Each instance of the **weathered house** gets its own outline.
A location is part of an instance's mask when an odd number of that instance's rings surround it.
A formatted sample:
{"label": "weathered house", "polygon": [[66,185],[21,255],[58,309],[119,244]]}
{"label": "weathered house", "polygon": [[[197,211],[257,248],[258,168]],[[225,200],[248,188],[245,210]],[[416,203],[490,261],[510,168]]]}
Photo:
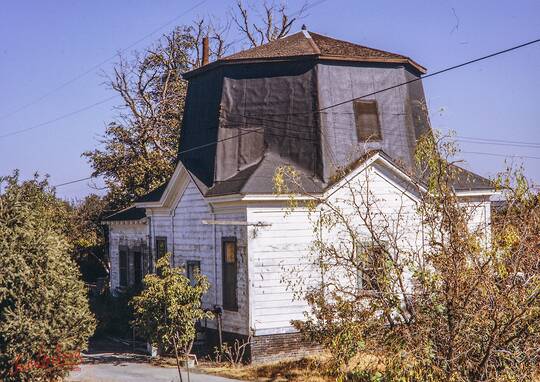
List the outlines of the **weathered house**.
{"label": "weathered house", "polygon": [[[335,177],[338,168],[349,168],[347,179],[369,172],[374,192],[384,196],[385,209],[390,214],[401,205],[413,210],[415,196],[407,194],[407,183],[411,180],[400,168],[414,168],[413,155],[417,139],[429,130],[422,82],[417,81],[382,92],[377,91],[421,77],[426,70],[408,57],[365,47],[303,30],[285,38],[223,58],[185,74],[189,84],[176,170],[168,182],[134,203],[132,207],[107,218],[110,230],[111,289],[137,283],[145,273],[153,270],[156,258],[171,251],[174,266],[185,265],[189,275],[198,267],[208,278],[212,286],[204,301],[205,306],[223,308],[223,330],[229,334],[252,337],[251,353],[254,361],[302,351],[301,342],[290,321],[303,318],[306,302],[294,299],[283,278],[307,276],[287,274],[286,266],[302,264],[308,258],[314,232],[308,211],[300,209],[284,215],[288,197],[273,194],[273,175],[278,166],[291,165],[298,171],[303,188],[311,193],[332,198],[339,194],[340,180]],[[489,221],[489,199],[493,189],[487,179],[463,170],[463,177],[455,185],[457,192],[480,206],[474,224]],[[423,230],[419,223],[410,227],[413,235]],[[207,327],[216,329],[213,321]],[[352,101],[367,94],[373,95]]]}

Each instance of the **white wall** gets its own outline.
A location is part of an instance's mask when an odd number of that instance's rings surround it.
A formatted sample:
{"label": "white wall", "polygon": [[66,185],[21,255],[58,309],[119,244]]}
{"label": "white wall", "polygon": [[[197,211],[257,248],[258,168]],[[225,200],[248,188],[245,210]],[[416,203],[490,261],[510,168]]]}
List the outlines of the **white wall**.
{"label": "white wall", "polygon": [[289,285],[289,281],[308,283],[318,279],[318,270],[311,268],[310,250],[314,235],[309,213],[305,210],[296,210],[286,215],[284,209],[278,206],[254,206],[248,208],[247,221],[252,222],[262,222],[269,225],[261,227],[250,227],[248,235],[249,239],[248,246],[250,273],[251,316],[250,325],[257,335],[271,334],[291,331],[290,320],[304,318],[303,313],[308,308],[304,300],[295,300],[294,294],[296,286]]}
{"label": "white wall", "polygon": [[[222,305],[222,264],[221,237],[237,237],[238,253],[238,312],[224,311],[223,330],[248,335],[250,327],[258,335],[289,332],[294,330],[289,321],[303,319],[308,308],[307,303],[294,294],[320,279],[320,270],[313,266],[314,223],[319,216],[302,209],[287,211],[286,202],[251,202],[241,206],[215,203],[213,208],[203,197],[193,182],[190,182],[172,210],[148,211],[150,218],[153,251],[156,236],[166,236],[169,251],[174,254],[173,265],[180,266],[189,260],[200,260],[202,273],[208,277],[211,287],[203,302],[206,308]],[[424,237],[420,219],[416,212],[416,204],[414,192],[395,172],[382,165],[376,163],[353,179],[355,189],[365,189],[366,185],[381,219],[399,236],[401,245],[410,252],[421,251]],[[133,241],[147,239],[148,228],[145,224],[133,225],[111,225],[110,237],[111,271],[111,284],[114,289],[118,285],[118,246]],[[467,200],[474,211],[470,226],[484,226],[489,236],[490,203],[480,197]],[[345,200],[349,199],[352,191],[346,186],[340,188],[330,196],[334,205],[341,205],[344,210],[358,225],[360,232],[363,223]],[[219,225],[203,224],[202,220],[217,221],[262,222],[268,225],[259,227],[237,224]],[[325,240],[337,243],[343,238],[335,230],[320,233]],[[354,286],[355,282],[352,278],[344,280]],[[210,319],[208,326],[215,327],[215,323]]]}
{"label": "white wall", "polygon": [[[247,215],[248,221],[260,221],[271,225],[259,228],[249,227],[248,244],[250,275],[251,313],[250,326],[260,335],[294,331],[289,321],[305,318],[304,312],[308,310],[307,302],[295,298],[295,292],[320,279],[320,270],[312,265],[312,244],[315,239],[314,222],[317,216],[301,209],[297,209],[288,214],[285,205],[260,205],[248,206]],[[415,190],[407,183],[386,167],[375,163],[352,180],[350,184],[337,189],[330,197],[333,205],[341,208],[344,215],[349,216],[352,222],[357,225],[355,232],[364,232],[367,240],[370,236],[358,214],[358,210],[350,205],[351,192],[355,192],[358,206],[365,205],[367,199],[362,200],[360,193],[369,197],[375,221],[386,226],[389,234],[395,235],[391,241],[398,241],[401,250],[413,254],[421,253],[424,243],[424,234],[420,217],[417,213]],[[489,202],[476,200],[471,200],[469,204],[475,208],[470,226],[489,222]],[[343,228],[319,232],[323,240],[344,247],[350,244],[350,238],[339,234]],[[339,282],[356,287],[355,275],[341,273],[337,274],[325,274],[325,278],[333,277]]]}

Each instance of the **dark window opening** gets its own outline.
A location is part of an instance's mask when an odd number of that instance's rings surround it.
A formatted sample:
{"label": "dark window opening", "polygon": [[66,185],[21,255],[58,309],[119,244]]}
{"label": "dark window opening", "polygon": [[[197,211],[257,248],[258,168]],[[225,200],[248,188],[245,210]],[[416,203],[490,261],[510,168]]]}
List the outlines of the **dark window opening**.
{"label": "dark window opening", "polygon": [[188,279],[189,279],[192,286],[196,285],[196,275],[200,274],[201,272],[201,268],[200,261],[196,261],[192,260],[186,262],[186,275]]}
{"label": "dark window opening", "polygon": [[126,247],[120,247],[119,250],[119,285],[122,287],[127,287],[128,285],[128,251]]}
{"label": "dark window opening", "polygon": [[384,263],[384,258],[386,250],[383,246],[371,243],[359,244],[358,255],[357,280],[357,288],[361,290],[372,291],[380,291],[379,279]]}
{"label": "dark window opening", "polygon": [[223,308],[227,310],[238,311],[237,292],[237,243],[236,238],[222,238],[222,252],[223,272],[222,276],[223,286]]}
{"label": "dark window opening", "polygon": [[141,284],[143,275],[142,266],[142,254],[140,250],[136,250],[132,252],[133,256],[134,276],[134,284],[138,285]]}
{"label": "dark window opening", "polygon": [[363,142],[378,141],[382,140],[382,134],[379,119],[377,101],[373,100],[354,100],[353,104],[358,141]]}

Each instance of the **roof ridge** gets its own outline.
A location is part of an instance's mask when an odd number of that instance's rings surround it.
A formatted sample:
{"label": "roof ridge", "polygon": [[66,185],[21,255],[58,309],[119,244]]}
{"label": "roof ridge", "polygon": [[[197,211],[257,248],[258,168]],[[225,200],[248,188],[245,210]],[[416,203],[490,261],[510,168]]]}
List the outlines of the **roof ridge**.
{"label": "roof ridge", "polygon": [[339,39],[318,33],[314,32],[310,32],[310,34],[331,40],[349,44],[365,49],[376,51],[380,53],[388,54],[396,56],[398,56],[401,58],[407,59],[411,59],[407,56],[396,53],[391,52],[363,45],[357,43]]}
{"label": "roof ridge", "polygon": [[312,47],[315,51],[317,55],[321,55],[321,50],[313,39],[309,31],[307,30],[301,30],[301,31],[304,35]]}

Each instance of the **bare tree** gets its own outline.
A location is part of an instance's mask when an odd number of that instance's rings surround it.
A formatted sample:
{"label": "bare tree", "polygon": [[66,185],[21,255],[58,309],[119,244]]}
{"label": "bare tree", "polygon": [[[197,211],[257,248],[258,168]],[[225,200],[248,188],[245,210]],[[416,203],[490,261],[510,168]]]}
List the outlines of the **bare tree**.
{"label": "bare tree", "polygon": [[[280,169],[276,174],[277,191],[303,196],[311,201],[306,205],[314,214],[316,234],[310,268],[313,275],[318,268],[318,279],[303,288],[300,295],[311,305],[305,320],[294,324],[307,336],[329,348],[334,361],[332,371],[341,375],[352,373],[392,380],[419,381],[474,381],[531,380],[538,362],[540,342],[540,261],[537,254],[540,243],[540,200],[520,172],[500,176],[498,188],[505,196],[505,207],[496,212],[491,225],[482,214],[489,213],[485,200],[461,196],[454,189],[455,179],[464,175],[449,159],[455,152],[454,144],[428,136],[419,143],[417,154],[419,171],[409,174],[412,181],[403,184],[404,189],[382,195],[373,175],[374,167],[368,167],[353,179],[343,172],[333,197],[321,197],[303,191],[293,169]],[[292,209],[303,204],[293,199]],[[294,269],[296,275],[302,270]]]}
{"label": "bare tree", "polygon": [[280,4],[264,2],[262,11],[259,15],[259,22],[253,22],[250,12],[257,12],[255,8],[246,6],[242,0],[238,0],[236,6],[236,10],[231,12],[231,17],[238,28],[247,39],[252,47],[258,46],[286,36],[290,31],[295,22],[301,17],[306,8],[306,4],[298,11],[292,14],[288,11],[287,6],[283,3]]}

